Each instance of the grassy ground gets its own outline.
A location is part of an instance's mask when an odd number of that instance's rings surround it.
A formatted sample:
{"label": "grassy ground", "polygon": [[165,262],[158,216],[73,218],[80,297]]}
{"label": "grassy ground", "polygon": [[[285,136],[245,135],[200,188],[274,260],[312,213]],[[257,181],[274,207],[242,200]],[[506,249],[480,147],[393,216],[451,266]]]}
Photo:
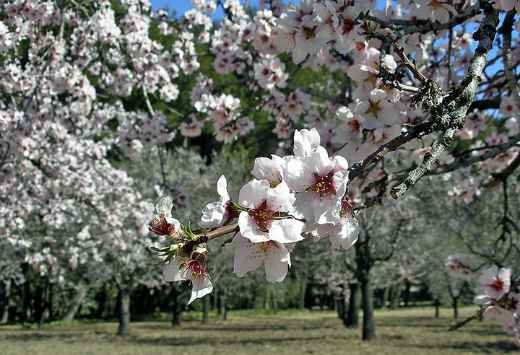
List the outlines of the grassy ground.
{"label": "grassy ground", "polygon": [[[520,353],[513,341],[491,322],[475,322],[456,332],[446,332],[450,314],[448,309],[442,310],[440,319],[432,319],[432,308],[415,308],[405,310],[376,312],[378,340],[363,344],[359,339],[359,330],[346,330],[332,312],[320,312],[286,311],[270,314],[231,313],[227,322],[213,320],[203,326],[197,321],[186,321],[180,328],[172,329],[168,322],[152,322],[132,323],[130,336],[124,339],[114,336],[117,327],[116,323],[86,323],[52,324],[44,326],[40,331],[33,329],[23,329],[19,326],[0,326],[0,355],[21,354],[50,355],[115,354],[177,354],[196,355],[223,354],[227,355],[258,354],[284,355],[291,354],[317,354],[321,355],[352,354],[458,354]],[[462,316],[468,315],[471,309],[462,309]]]}

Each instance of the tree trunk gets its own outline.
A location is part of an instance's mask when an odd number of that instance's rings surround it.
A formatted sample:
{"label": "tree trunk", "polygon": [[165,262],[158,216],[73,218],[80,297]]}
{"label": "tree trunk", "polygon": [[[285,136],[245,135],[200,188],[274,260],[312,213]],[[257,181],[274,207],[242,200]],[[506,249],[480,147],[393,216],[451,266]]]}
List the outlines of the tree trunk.
{"label": "tree trunk", "polygon": [[39,279],[37,287],[36,285],[34,304],[34,314],[33,319],[37,324],[38,328],[42,328],[41,327],[43,323],[44,303],[44,287],[41,283],[44,281]]}
{"label": "tree trunk", "polygon": [[210,300],[208,295],[206,295],[203,299],[203,310],[202,323],[208,323],[209,318],[209,314]]}
{"label": "tree trunk", "polygon": [[300,283],[299,307],[300,309],[304,309],[305,307],[305,299],[307,288],[307,281],[305,277],[303,277]]}
{"label": "tree trunk", "polygon": [[55,311],[55,307],[56,298],[55,285],[51,282],[48,287],[48,299],[47,303],[48,313],[49,320],[55,320],[56,316]]}
{"label": "tree trunk", "polygon": [[435,317],[436,319],[440,317],[440,301],[437,299],[434,300],[435,313]]}
{"label": "tree trunk", "polygon": [[342,297],[342,294],[341,296],[335,297],[335,307],[337,314],[338,318],[342,320],[345,318],[345,309],[346,304],[345,297]]}
{"label": "tree trunk", "polygon": [[387,304],[388,297],[389,293],[389,287],[385,287],[387,288],[384,288],[382,293],[381,300],[381,308],[386,308]]}
{"label": "tree trunk", "polygon": [[398,283],[393,285],[392,288],[391,295],[390,308],[392,309],[396,309],[398,308],[400,303],[401,289],[401,284],[400,282]]}
{"label": "tree trunk", "polygon": [[405,284],[404,301],[404,306],[408,308],[409,304],[411,297],[411,283],[407,280],[405,280]]}
{"label": "tree trunk", "polygon": [[374,310],[373,305],[373,295],[372,288],[370,284],[370,278],[368,272],[360,278],[362,299],[363,316],[362,333],[362,341],[368,341],[374,339],[376,335],[375,330]]}
{"label": "tree trunk", "polygon": [[350,292],[348,304],[343,320],[344,326],[352,328],[357,327],[359,323],[359,285],[356,283],[349,284]]}
{"label": "tree trunk", "polygon": [[77,313],[87,293],[88,289],[88,288],[87,284],[81,281],[80,281],[78,285],[78,287],[74,296],[69,309],[62,319],[62,320],[67,321],[72,321]]}
{"label": "tree trunk", "polygon": [[453,317],[454,319],[458,319],[458,301],[459,297],[453,297],[452,300],[453,313]]}
{"label": "tree trunk", "polygon": [[118,294],[118,318],[119,324],[117,334],[119,336],[126,336],[129,334],[130,314],[130,290],[125,287],[120,287]]}
{"label": "tree trunk", "polygon": [[227,308],[226,297],[227,297],[225,292],[223,292],[221,293],[220,302],[220,312],[222,320],[227,320]]}
{"label": "tree trunk", "polygon": [[9,317],[9,307],[10,303],[11,287],[11,280],[8,280],[4,282],[4,299],[2,307],[1,317],[0,320],[0,324],[4,324],[8,323]]}
{"label": "tree trunk", "polygon": [[179,326],[181,323],[181,316],[182,312],[181,303],[179,299],[179,294],[181,293],[177,290],[176,285],[172,285],[171,291],[170,294],[170,298],[173,299],[172,312],[172,318],[171,323],[173,328],[174,327]]}

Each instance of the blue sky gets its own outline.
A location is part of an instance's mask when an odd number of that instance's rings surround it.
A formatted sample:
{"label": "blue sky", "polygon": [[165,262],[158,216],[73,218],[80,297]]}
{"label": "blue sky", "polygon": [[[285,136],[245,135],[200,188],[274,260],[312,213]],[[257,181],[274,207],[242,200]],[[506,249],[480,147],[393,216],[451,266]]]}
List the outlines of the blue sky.
{"label": "blue sky", "polygon": [[[175,11],[177,15],[182,15],[186,11],[192,8],[191,0],[151,0],[152,8],[155,10],[163,8],[167,8]],[[258,0],[248,0],[247,2],[255,7],[258,3]],[[220,10],[214,15],[217,17],[221,17]]]}

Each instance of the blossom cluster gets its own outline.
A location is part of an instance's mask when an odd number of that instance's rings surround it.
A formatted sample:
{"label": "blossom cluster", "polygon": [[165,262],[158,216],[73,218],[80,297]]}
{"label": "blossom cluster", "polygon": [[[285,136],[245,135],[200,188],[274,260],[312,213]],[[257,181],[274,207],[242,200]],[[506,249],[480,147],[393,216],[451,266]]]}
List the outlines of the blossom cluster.
{"label": "blossom cluster", "polygon": [[172,203],[170,198],[163,198],[156,207],[155,217],[150,223],[150,231],[157,235],[167,237],[166,246],[159,250],[166,258],[165,277],[169,281],[191,280],[193,287],[191,301],[212,291],[207,265],[208,250],[203,245],[210,237],[235,232],[232,243],[235,250],[234,270],[239,276],[255,270],[264,265],[267,281],[280,282],[286,277],[290,263],[290,253],[296,243],[302,241],[305,235],[315,238],[329,238],[333,247],[350,248],[357,240],[357,225],[352,205],[347,196],[348,174],[348,162],[341,156],[330,157],[324,147],[320,145],[320,137],[317,131],[304,129],[295,132],[293,154],[282,157],[274,155],[270,158],[256,158],[251,174],[255,177],[240,189],[238,200],[234,201],[228,196],[226,176],[221,176],[216,185],[220,200],[209,204],[204,208],[199,226],[203,229],[195,232],[171,216]]}

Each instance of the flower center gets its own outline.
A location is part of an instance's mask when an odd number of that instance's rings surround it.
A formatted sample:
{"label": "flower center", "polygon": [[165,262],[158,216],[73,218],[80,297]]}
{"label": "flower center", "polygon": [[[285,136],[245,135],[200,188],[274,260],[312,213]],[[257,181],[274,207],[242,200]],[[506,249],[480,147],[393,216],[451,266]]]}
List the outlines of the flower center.
{"label": "flower center", "polygon": [[161,214],[161,215],[154,217],[150,223],[149,224],[149,230],[154,233],[158,235],[164,236],[166,235],[170,236],[174,236],[176,232],[175,230],[175,226],[172,224],[168,223],[164,215]]}
{"label": "flower center", "polygon": [[273,248],[277,248],[277,246],[274,242],[270,241],[266,241],[268,242],[264,242],[258,243],[258,247],[261,252],[266,253],[271,249]]}
{"label": "flower center", "polygon": [[492,283],[488,284],[488,286],[498,292],[504,290],[505,284],[503,280],[497,277],[496,277]]}
{"label": "flower center", "polygon": [[186,269],[190,271],[194,279],[200,279],[206,277],[206,276],[208,272],[207,267],[197,260],[189,260],[186,265]]}
{"label": "flower center", "polygon": [[250,217],[254,220],[259,230],[263,232],[268,232],[276,212],[270,209],[267,204],[266,199],[256,208],[252,209],[248,212]]}
{"label": "flower center", "polygon": [[354,29],[355,23],[352,19],[345,19],[343,23],[342,29],[344,35],[348,34]]}
{"label": "flower center", "polygon": [[315,37],[316,35],[316,27],[305,27],[305,26],[302,28],[304,36],[306,40],[309,40]]}
{"label": "flower center", "polygon": [[366,114],[373,114],[376,118],[382,109],[379,102],[376,102],[369,100],[369,106],[366,112]]}
{"label": "flower center", "polygon": [[307,188],[306,191],[312,191],[318,193],[322,197],[328,195],[334,196],[336,193],[336,191],[333,179],[333,173],[331,170],[327,175],[321,176],[315,173],[314,174],[314,184]]}

